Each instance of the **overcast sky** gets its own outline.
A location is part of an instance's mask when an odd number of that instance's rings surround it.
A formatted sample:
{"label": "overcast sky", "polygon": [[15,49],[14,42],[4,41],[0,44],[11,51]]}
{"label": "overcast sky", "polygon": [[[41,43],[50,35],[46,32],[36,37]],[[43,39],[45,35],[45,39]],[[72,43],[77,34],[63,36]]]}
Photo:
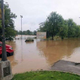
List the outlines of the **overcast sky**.
{"label": "overcast sky", "polygon": [[66,19],[72,18],[74,21],[75,22],[80,25],[80,17],[79,19],[80,15],[80,0],[4,0],[4,1],[9,3],[9,7],[11,8],[11,11],[17,15],[17,18],[15,20],[15,29],[17,30],[21,30],[21,20],[20,15],[23,15],[23,30],[28,30],[28,29],[32,31],[33,31],[39,28],[39,23],[44,22],[51,12],[56,12],[61,15],[62,15],[63,18]]}

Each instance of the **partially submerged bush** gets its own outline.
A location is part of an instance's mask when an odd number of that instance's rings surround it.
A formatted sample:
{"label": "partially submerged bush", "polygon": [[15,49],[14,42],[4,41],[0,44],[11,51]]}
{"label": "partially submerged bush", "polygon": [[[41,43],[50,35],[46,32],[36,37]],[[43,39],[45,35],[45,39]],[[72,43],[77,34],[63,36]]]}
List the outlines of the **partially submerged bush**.
{"label": "partially submerged bush", "polygon": [[56,41],[57,40],[61,40],[61,37],[58,36],[54,36],[54,40]]}

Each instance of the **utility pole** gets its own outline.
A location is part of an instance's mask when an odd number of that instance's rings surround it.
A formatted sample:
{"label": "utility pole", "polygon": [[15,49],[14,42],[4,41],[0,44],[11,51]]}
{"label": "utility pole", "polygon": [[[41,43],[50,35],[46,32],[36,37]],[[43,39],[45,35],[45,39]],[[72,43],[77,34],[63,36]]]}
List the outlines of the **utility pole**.
{"label": "utility pole", "polygon": [[21,41],[22,39],[22,20],[23,16],[21,15],[20,14],[21,20]]}
{"label": "utility pole", "polygon": [[6,61],[7,59],[6,49],[5,44],[5,30],[3,29],[5,29],[4,16],[4,2],[5,1],[1,0],[1,9],[2,21],[2,61]]}
{"label": "utility pole", "polygon": [[1,14],[2,28],[2,60],[0,62],[0,80],[11,80],[13,76],[12,75],[10,62],[11,61],[7,60],[7,56],[5,42],[5,26],[4,13],[4,0],[0,0],[0,4]]}

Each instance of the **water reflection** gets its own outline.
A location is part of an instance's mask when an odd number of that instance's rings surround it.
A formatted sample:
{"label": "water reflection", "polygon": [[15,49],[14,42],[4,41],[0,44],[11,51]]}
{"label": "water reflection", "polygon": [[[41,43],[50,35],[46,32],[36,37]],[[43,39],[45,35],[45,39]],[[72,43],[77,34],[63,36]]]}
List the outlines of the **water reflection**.
{"label": "water reflection", "polygon": [[[6,57],[9,59],[7,60],[10,60],[12,68],[16,65],[17,65],[17,61],[15,60],[15,53],[14,54],[13,56]],[[8,44],[12,46],[14,50],[15,51],[16,50],[16,46],[15,41],[7,41],[6,44]],[[1,57],[0,59],[1,61]]]}
{"label": "water reflection", "polygon": [[[50,65],[52,65],[57,61],[61,59],[68,60],[69,59],[71,61],[75,61],[75,58],[74,60],[72,59],[73,60],[70,59],[72,56],[74,52],[74,49],[80,47],[80,40],[77,40],[73,39],[75,40],[70,40],[56,41],[47,41],[37,42],[37,46],[39,50],[43,52],[43,54]],[[77,54],[77,51],[76,52]],[[77,58],[77,57],[76,56],[76,58]]]}
{"label": "water reflection", "polygon": [[[47,65],[45,57],[43,57],[39,55],[40,53],[40,52],[37,48],[36,44],[36,40],[35,39],[33,43],[26,43],[25,40],[17,40],[14,42],[15,44],[15,46],[13,46],[14,52],[14,56],[9,57],[8,59],[12,62],[15,61],[13,62],[17,62],[17,64],[15,64],[15,66],[12,64],[11,63],[12,67],[12,71],[15,75],[15,73],[19,73],[33,70],[47,69],[48,67],[48,63]],[[12,44],[9,42],[7,42],[7,44],[12,45],[13,45],[13,42],[12,43]]]}
{"label": "water reflection", "polygon": [[[9,60],[10,60],[12,68],[19,63],[15,60],[15,57],[15,51],[14,53],[14,55],[12,56],[7,57],[8,59]],[[6,44],[11,45],[13,49],[13,50],[16,51],[17,47],[16,49],[16,42],[14,41],[7,41]]]}
{"label": "water reflection", "polygon": [[26,43],[24,39],[22,40],[17,40],[10,42],[5,42],[8,44],[12,46],[14,50],[14,55],[9,57],[8,56],[8,60],[10,60],[12,68],[12,72],[15,74],[16,73],[20,73],[33,70],[38,70],[42,69],[46,70],[50,68],[55,62],[61,59],[67,60],[71,61],[80,62],[80,57],[79,59],[80,53],[80,42],[79,38],[77,41],[77,39],[71,40],[55,41],[37,41],[35,38],[34,42],[30,43]]}

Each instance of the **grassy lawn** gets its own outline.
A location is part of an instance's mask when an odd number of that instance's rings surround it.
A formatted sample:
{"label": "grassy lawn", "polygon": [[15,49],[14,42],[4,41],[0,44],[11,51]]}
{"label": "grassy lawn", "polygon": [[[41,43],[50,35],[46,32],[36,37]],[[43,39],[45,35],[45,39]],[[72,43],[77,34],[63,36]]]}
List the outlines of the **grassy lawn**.
{"label": "grassy lawn", "polygon": [[78,75],[68,73],[60,72],[46,71],[39,71],[41,72],[37,71],[35,72],[28,72],[20,74],[17,74],[13,76],[15,77],[11,80],[80,80],[80,76]]}

